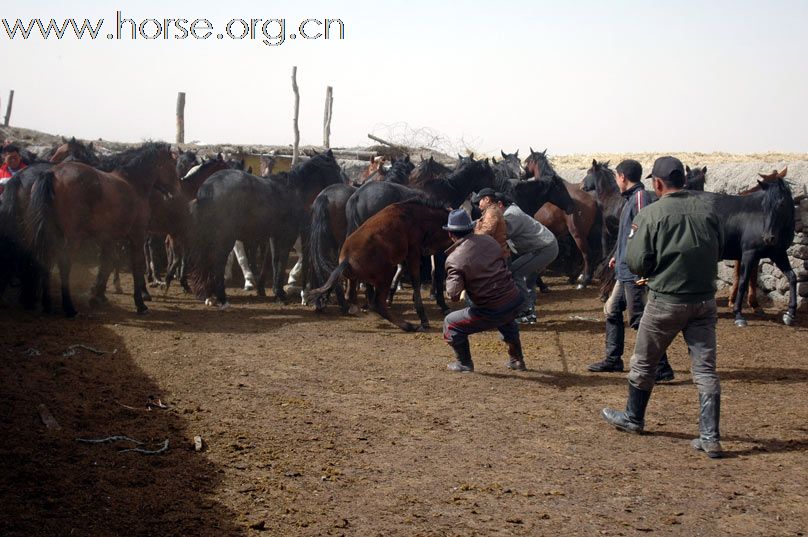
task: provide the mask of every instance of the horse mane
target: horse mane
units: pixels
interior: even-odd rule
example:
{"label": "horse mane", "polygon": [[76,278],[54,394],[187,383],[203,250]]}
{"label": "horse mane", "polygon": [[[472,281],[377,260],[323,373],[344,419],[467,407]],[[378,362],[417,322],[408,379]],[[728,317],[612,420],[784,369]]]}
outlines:
{"label": "horse mane", "polygon": [[98,169],[108,172],[115,170],[129,171],[143,165],[145,161],[154,157],[161,151],[170,151],[170,145],[164,142],[147,142],[138,147],[128,149],[118,153],[103,158],[99,164]]}
{"label": "horse mane", "polygon": [[288,173],[286,180],[287,184],[294,188],[301,189],[305,187],[306,182],[319,175],[335,174],[339,178],[341,169],[339,165],[336,161],[331,150],[324,153],[319,153],[298,165]]}
{"label": "horse mane", "polygon": [[401,158],[393,161],[389,170],[385,173],[384,178],[385,181],[404,185],[408,182],[409,176],[413,168],[411,161],[406,158]]}
{"label": "horse mane", "polygon": [[[790,223],[790,228],[793,229],[794,219],[794,213],[793,209],[794,205],[792,190],[793,183],[781,178],[773,181],[766,181],[767,186],[763,187],[763,197],[762,204],[764,211],[773,214],[774,221],[778,225],[782,224],[788,226]],[[788,206],[792,210],[782,211],[778,210],[783,201],[787,202]]]}
{"label": "horse mane", "polygon": [[424,196],[424,197],[413,198],[403,201],[397,203],[400,205],[414,205],[421,206],[434,209],[447,209],[446,205],[440,201],[433,198]]}

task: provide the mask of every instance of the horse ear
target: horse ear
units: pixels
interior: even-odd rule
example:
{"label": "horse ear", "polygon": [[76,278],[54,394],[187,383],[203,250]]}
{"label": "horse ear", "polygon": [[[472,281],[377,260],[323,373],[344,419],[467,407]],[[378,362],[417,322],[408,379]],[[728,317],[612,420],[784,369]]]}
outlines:
{"label": "horse ear", "polygon": [[333,152],[331,148],[330,147],[326,153],[329,157],[333,157]]}
{"label": "horse ear", "polygon": [[707,170],[707,166],[704,166],[702,169],[702,173],[706,174]]}
{"label": "horse ear", "polygon": [[535,153],[535,152],[532,147],[533,146],[529,146],[529,149],[531,154]]}
{"label": "horse ear", "polygon": [[598,168],[598,164],[596,160],[596,159],[593,158],[592,163],[592,167],[597,169]]}
{"label": "horse ear", "polygon": [[252,175],[253,173],[252,166],[248,166],[247,170],[246,171],[248,174]]}
{"label": "horse ear", "polygon": [[518,158],[519,153],[519,149],[518,148],[514,154],[514,156]]}
{"label": "horse ear", "polygon": [[471,152],[469,156],[469,158],[473,161],[475,157],[474,152]]}
{"label": "horse ear", "polygon": [[542,153],[543,156],[546,156],[547,151],[547,147]]}
{"label": "horse ear", "polygon": [[59,137],[61,138],[62,143],[67,143],[67,139],[63,136]]}
{"label": "horse ear", "polygon": [[686,164],[685,169],[685,170],[687,174],[691,174],[691,169]]}
{"label": "horse ear", "polygon": [[434,162],[434,157],[432,156],[429,157],[429,162]]}
{"label": "horse ear", "polygon": [[76,141],[75,136],[72,136],[70,140],[70,143],[76,143]]}
{"label": "horse ear", "polygon": [[221,152],[220,151],[217,155],[216,159],[222,161],[224,160],[223,156]]}
{"label": "horse ear", "polygon": [[464,159],[463,158],[463,157],[459,152],[458,154],[458,160]]}
{"label": "horse ear", "polygon": [[603,166],[606,168],[608,168],[610,163],[610,160],[607,160]]}
{"label": "horse ear", "polygon": [[502,158],[506,158],[506,155],[502,149],[501,152]]}
{"label": "horse ear", "polygon": [[787,174],[787,167],[786,167],[778,174],[778,178],[781,179],[785,178]]}
{"label": "horse ear", "polygon": [[[87,147],[87,149],[91,150],[95,149],[94,148],[93,142],[90,142]],[[181,150],[180,151],[181,153]]]}
{"label": "horse ear", "polygon": [[[758,180],[757,182],[759,186],[763,187],[764,184],[766,184],[762,181]],[[758,175],[763,179],[766,180],[767,178],[767,176],[759,173]]]}
{"label": "horse ear", "polygon": [[497,163],[495,155],[493,158],[492,156],[492,161],[495,165]]}

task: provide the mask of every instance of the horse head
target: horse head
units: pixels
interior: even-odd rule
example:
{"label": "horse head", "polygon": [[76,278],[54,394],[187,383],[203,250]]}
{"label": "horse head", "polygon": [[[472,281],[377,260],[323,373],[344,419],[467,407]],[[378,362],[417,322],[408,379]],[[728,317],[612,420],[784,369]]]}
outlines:
{"label": "horse head", "polygon": [[599,196],[610,194],[616,194],[619,190],[615,180],[615,176],[614,171],[609,168],[609,161],[599,162],[593,158],[592,165],[587,172],[581,187],[585,191],[596,191]]}
{"label": "horse head", "polygon": [[524,178],[537,178],[546,175],[553,175],[555,172],[546,156],[547,150],[546,148],[543,152],[534,151],[531,146],[530,151],[530,155],[525,159],[524,168]]}
{"label": "horse head", "polygon": [[788,244],[793,240],[794,222],[794,203],[791,191],[785,179],[787,172],[787,167],[780,172],[775,171],[767,175],[759,174],[763,181],[758,181],[758,185],[764,193],[763,204],[765,219],[762,237],[765,246],[772,246],[778,243],[782,237]]}
{"label": "horse head", "polygon": [[686,179],[684,188],[688,190],[701,191],[705,190],[707,167],[698,168],[692,169],[686,166]]}
{"label": "horse head", "polygon": [[86,146],[73,137],[68,141],[64,141],[64,143],[55,149],[50,157],[49,162],[56,164],[65,161],[75,161],[82,162],[91,166],[95,167],[101,162],[94,150],[92,141]]}
{"label": "horse head", "polygon": [[201,164],[195,152],[191,151],[184,151],[186,152],[179,151],[175,168],[177,177],[181,179],[187,176],[190,170]]}

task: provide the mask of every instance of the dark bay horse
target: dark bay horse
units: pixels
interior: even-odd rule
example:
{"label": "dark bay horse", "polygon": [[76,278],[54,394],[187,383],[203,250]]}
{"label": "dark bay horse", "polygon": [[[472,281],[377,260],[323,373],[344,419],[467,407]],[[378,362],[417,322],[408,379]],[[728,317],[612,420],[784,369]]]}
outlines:
{"label": "dark bay horse", "polygon": [[194,291],[202,300],[215,295],[223,308],[228,306],[224,283],[224,271],[227,258],[236,240],[242,240],[247,245],[263,246],[265,258],[257,286],[259,295],[265,294],[264,285],[270,261],[273,271],[273,291],[277,299],[285,301],[286,295],[283,289],[283,277],[291,248],[303,230],[308,217],[308,211],[315,197],[325,187],[343,182],[340,168],[330,150],[301,163],[290,172],[262,178],[237,170],[219,171],[206,180],[198,191],[196,201],[191,203],[193,217],[189,263],[191,267],[191,283]]}
{"label": "dark bay horse", "polygon": [[[442,228],[446,221],[448,211],[439,203],[429,200],[413,200],[386,207],[371,217],[346,239],[340,251],[339,264],[322,287],[312,290],[308,296],[309,302],[317,302],[327,293],[336,287],[338,295],[342,294],[339,283],[343,275],[353,280],[365,282],[368,302],[378,314],[405,331],[414,331],[417,327],[391,314],[388,308],[387,296],[398,265],[403,262],[408,268],[413,287],[413,301],[421,323],[420,330],[426,330],[429,325],[420,294],[420,260],[423,253],[432,253],[445,250],[451,243],[447,233]],[[356,294],[351,292],[348,301],[356,306]]]}
{"label": "dark bay horse", "polygon": [[176,183],[175,162],[168,144],[151,142],[117,155],[107,163],[113,171],[105,172],[79,162],[65,162],[58,164],[38,177],[33,187],[27,214],[27,225],[32,234],[32,249],[44,272],[42,279],[42,302],[46,311],[50,309],[49,274],[54,252],[57,258],[61,280],[62,304],[64,314],[70,317],[77,315],[68,287],[73,255],[84,239],[97,239],[101,246],[101,262],[91,301],[103,301],[106,283],[111,267],[111,249],[115,241],[124,241],[128,243],[134,281],[134,301],[139,314],[148,310],[143,301],[145,262],[142,251],[150,216],[149,197],[153,189],[162,192],[170,192]]}
{"label": "dark bay horse", "polygon": [[615,173],[609,166],[609,162],[599,162],[594,159],[582,183],[581,190],[588,192],[595,192],[597,201],[600,206],[602,221],[602,234],[601,249],[603,253],[611,252],[617,240],[620,217],[625,200],[622,196],[615,179]]}
{"label": "dark bay horse", "polygon": [[[566,214],[559,208],[550,204],[544,204],[534,216],[560,239],[567,235],[571,235],[583,259],[583,269],[581,274],[577,277],[578,289],[583,289],[591,282],[593,268],[602,255],[601,248],[602,219],[599,206],[594,198],[576,186],[564,181],[565,186],[576,205],[575,211],[571,214]],[[558,176],[546,156],[546,152],[536,152],[531,149],[531,153],[525,161],[525,178],[551,176]],[[574,276],[570,276],[570,282],[577,280]]]}
{"label": "dark bay horse", "polygon": [[775,171],[768,175],[760,175],[763,180],[758,182],[760,191],[738,196],[705,192],[699,195],[707,197],[716,215],[720,215],[724,233],[721,259],[738,261],[741,276],[734,300],[735,325],[741,327],[747,324],[742,314],[742,304],[749,285],[752,272],[757,270],[761,258],[769,258],[788,279],[790,290],[788,309],[782,318],[785,324],[792,325],[796,318],[796,277],[790,265],[787,251],[794,239],[795,217],[794,201],[789,187],[785,180],[787,168],[779,172]]}
{"label": "dark bay horse", "polygon": [[100,161],[91,142],[86,146],[73,137],[69,140],[63,139],[63,143],[55,148],[49,156],[49,162],[53,164],[57,164],[64,161],[77,161],[82,162],[94,167],[98,167]]}
{"label": "dark bay horse", "polygon": [[704,191],[705,189],[707,167],[698,168],[692,169],[688,166],[686,166],[686,175],[685,188],[689,190],[698,191]]}
{"label": "dark bay horse", "polygon": [[411,161],[410,157],[408,155],[402,158],[395,159],[388,170],[383,175],[380,180],[384,182],[405,185],[408,183],[410,175],[415,168],[415,166]]}
{"label": "dark bay horse", "polygon": [[[309,238],[304,255],[304,264],[308,274],[309,285],[314,288],[323,285],[338,263],[339,252],[347,235],[347,221],[345,208],[348,200],[357,189],[351,185],[336,184],[327,187],[320,192],[312,205],[309,232]],[[338,294],[341,306],[344,302],[344,296]],[[322,309],[323,305],[317,303],[318,309]]]}

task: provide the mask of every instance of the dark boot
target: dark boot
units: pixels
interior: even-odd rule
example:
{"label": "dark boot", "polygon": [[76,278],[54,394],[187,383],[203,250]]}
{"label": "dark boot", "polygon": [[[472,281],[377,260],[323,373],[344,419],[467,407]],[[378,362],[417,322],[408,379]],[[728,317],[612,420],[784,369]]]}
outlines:
{"label": "dark boot", "polygon": [[448,370],[456,372],[474,372],[474,367],[471,356],[468,341],[467,341],[459,345],[452,346],[456,356],[456,361],[447,365]]}
{"label": "dark boot", "polygon": [[629,391],[625,412],[616,411],[606,407],[602,411],[602,417],[608,422],[620,430],[637,434],[643,433],[644,425],[644,417],[647,405],[650,399],[651,391],[640,390],[629,383]]}
{"label": "dark boot", "polygon": [[611,359],[613,358],[605,358],[604,360],[590,364],[587,369],[592,372],[624,372],[624,364],[621,358]]}
{"label": "dark boot", "polygon": [[509,359],[505,364],[507,368],[518,371],[526,371],[526,366],[524,360],[523,353],[520,340],[515,342],[507,342]]}
{"label": "dark boot", "polygon": [[674,371],[670,365],[668,359],[666,352],[661,358],[658,366],[655,379],[655,383],[659,383],[672,381],[675,377]]}
{"label": "dark boot", "polygon": [[719,458],[722,454],[722,447],[720,443],[720,433],[719,429],[720,413],[720,394],[713,394],[699,393],[700,403],[699,432],[700,436],[691,442],[691,446],[696,450],[703,451],[711,458]]}

